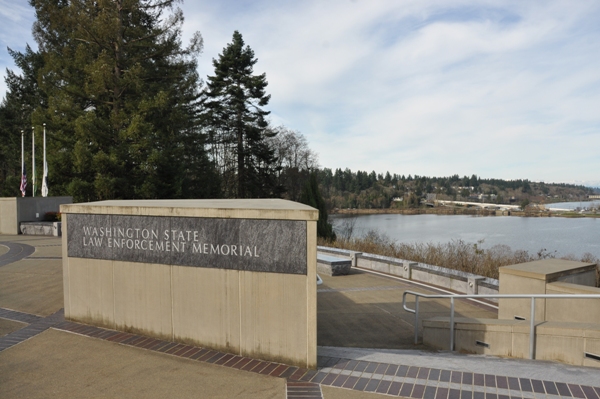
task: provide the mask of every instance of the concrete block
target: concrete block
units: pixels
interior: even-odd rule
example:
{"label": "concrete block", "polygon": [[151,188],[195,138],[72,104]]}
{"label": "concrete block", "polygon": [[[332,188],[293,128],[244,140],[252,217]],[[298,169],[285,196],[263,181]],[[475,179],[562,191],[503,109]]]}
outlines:
{"label": "concrete block", "polygon": [[563,276],[558,277],[556,281],[584,286],[595,287],[596,283],[596,270],[584,270],[578,273],[574,273],[569,275]]}
{"label": "concrete block", "polygon": [[456,278],[450,277],[449,280],[449,284],[448,288],[449,288],[454,291],[459,292],[466,292],[468,287],[468,282],[464,280]]}
{"label": "concrete block", "polygon": [[584,349],[583,360],[582,365],[590,367],[596,367],[600,368],[600,339],[585,338],[584,343]]}
{"label": "concrete block", "polygon": [[52,233],[53,236],[61,236],[62,234],[62,222],[53,222],[53,226]]}
{"label": "concrete block", "polygon": [[[484,285],[480,285],[479,287],[478,285],[478,294],[483,295],[495,295],[499,293],[497,288],[491,288]],[[498,298],[489,298],[488,300],[492,302],[498,302]]]}
{"label": "concrete block", "polygon": [[[530,341],[529,326],[520,326],[516,325],[513,326],[512,339],[512,357],[524,359],[529,359],[530,355]],[[526,321],[521,323],[527,323]]]}
{"label": "concrete block", "polygon": [[584,336],[585,338],[598,339],[600,340],[600,324],[589,324],[588,326],[584,328]]}
{"label": "concrete block", "polygon": [[262,273],[240,272],[240,329],[243,333],[240,338],[240,355],[255,358],[260,358],[290,364],[298,363],[298,359],[307,359],[308,325],[308,315],[306,307],[307,299],[307,286],[305,277],[272,273]]}
{"label": "concrete block", "polygon": [[465,353],[484,354],[497,356],[512,357],[512,335],[510,331],[477,330],[467,329],[457,329],[455,337],[455,350]]}
{"label": "concrete block", "polygon": [[[546,288],[545,280],[537,279],[524,276],[509,274],[500,272],[499,294],[545,294]],[[515,299],[511,298],[500,298],[499,302],[498,319],[513,319],[517,316],[526,319],[530,319],[531,309],[531,300],[527,298],[519,298]],[[535,319],[541,321],[545,320],[545,299],[536,299],[536,312]],[[504,269],[501,266],[500,270]]]}
{"label": "concrete block", "polygon": [[442,350],[449,350],[450,337],[449,332],[449,322],[448,318],[440,317],[435,317],[433,318],[422,320],[423,334],[423,344],[432,348]]}
{"label": "concrete block", "polygon": [[413,269],[419,264],[416,262],[410,262],[407,261],[403,262],[403,265],[405,273],[405,278],[410,279],[412,279],[412,275]]}
{"label": "concrete block", "polygon": [[583,299],[569,298],[568,294],[585,294],[600,295],[600,288],[574,284],[561,282],[547,283],[547,293],[552,294],[565,295],[565,298],[556,299],[550,298],[546,300],[546,320],[551,321],[586,323],[591,320],[596,320],[600,323],[600,298],[596,299]]}
{"label": "concrete block", "polygon": [[114,318],[115,326],[119,330],[173,340],[173,330],[172,317],[171,266],[166,265],[131,262],[109,261],[113,264],[114,306]]}
{"label": "concrete block", "polygon": [[372,262],[368,259],[364,257],[360,256],[362,257],[357,257],[356,262],[357,260],[357,267],[368,269],[371,269],[372,266],[371,265]]}
{"label": "concrete block", "polygon": [[21,222],[19,227],[20,231],[20,234],[27,235],[40,235],[53,236],[55,235],[54,230],[53,222]]}
{"label": "concrete block", "polygon": [[174,266],[172,270],[173,326],[173,336],[175,340],[201,346],[238,354],[240,353],[240,306],[239,271],[208,268],[197,268],[181,266]]}
{"label": "concrete block", "polygon": [[425,270],[419,269],[413,269],[411,273],[411,279],[417,281],[423,282],[441,287],[445,287],[450,288],[451,282],[451,277],[447,276],[431,273]]}
{"label": "concrete block", "polygon": [[[61,248],[63,264],[62,272],[63,274],[63,291],[64,311],[64,315],[65,319],[71,319],[71,314],[70,301],[71,297],[70,282],[70,275],[69,271],[70,267],[70,260],[68,256],[66,239],[66,235],[62,237],[61,244],[62,242]],[[66,221],[68,215],[63,215],[62,221]],[[65,233],[67,226],[65,222]]]}
{"label": "concrete block", "polygon": [[[68,319],[216,349],[232,353],[316,369],[316,271],[317,267],[316,226],[318,210],[288,200],[256,200],[173,200],[111,201],[63,206],[63,279],[65,286],[65,315]],[[159,237],[168,235],[176,238],[181,248],[196,235],[211,238],[215,245],[242,245],[239,241],[263,243],[265,265],[239,261],[243,255],[223,252],[217,262],[205,253],[186,253],[182,250],[173,251],[141,244],[142,239],[160,241]],[[119,221],[130,221],[130,227],[139,229],[141,235],[139,247],[101,247],[115,232],[110,226],[113,219]],[[92,245],[84,245],[76,231],[85,227],[91,238],[94,228],[104,233],[96,235]],[[157,227],[161,234],[145,236],[143,230]],[[288,263],[286,256],[295,251],[303,254]],[[294,225],[285,232],[278,223]],[[208,232],[202,229],[205,224],[215,228]],[[281,250],[291,243],[294,247],[291,251]],[[164,251],[160,254],[140,253],[144,251]],[[210,223],[202,224],[198,219],[210,219]],[[302,265],[297,264],[297,258],[302,258]]]}
{"label": "concrete block", "polygon": [[339,258],[338,257],[322,254],[318,254],[317,259],[317,272],[321,274],[332,276],[346,275],[350,272],[351,266],[351,260]]}
{"label": "concrete block", "polygon": [[[307,220],[307,238],[306,242],[307,264],[307,281],[306,285],[307,305],[306,328],[307,332],[306,353],[306,368],[317,369],[317,285],[312,283],[316,280],[317,238],[317,224],[316,220]],[[299,357],[294,363],[299,363],[303,362],[303,358]]]}
{"label": "concrete block", "polygon": [[569,276],[578,275],[595,269],[597,264],[565,260],[561,259],[550,258],[514,265],[506,266],[499,268],[500,276],[505,275],[510,275],[546,281],[546,282],[561,281],[565,281],[569,280]]}
{"label": "concrete block", "polygon": [[[489,354],[499,356],[512,356],[512,326],[517,322],[491,319],[463,318],[455,318],[455,331],[454,350],[459,352],[481,354]],[[450,322],[448,317],[437,317],[423,321],[423,344],[439,349],[449,350],[450,330]]]}
{"label": "concrete block", "polygon": [[383,273],[389,274],[390,272],[390,264],[381,262],[372,261],[371,264],[371,270],[372,270]]}
{"label": "concrete block", "polygon": [[350,251],[351,266],[353,267],[357,267],[358,263],[358,259],[362,254],[362,252]]}
{"label": "concrete block", "polygon": [[0,198],[0,234],[7,234],[14,235],[19,234],[19,224],[17,206],[17,197],[10,197],[8,198]]}
{"label": "concrete block", "polygon": [[408,278],[407,275],[406,271],[404,267],[405,266],[391,265],[390,266],[390,274],[404,278]]}
{"label": "concrete block", "polygon": [[113,266],[112,261],[108,261],[89,259],[69,258],[67,262],[67,286],[65,290],[65,317],[70,320],[115,329],[115,308],[113,284]]}
{"label": "concrete block", "polygon": [[568,364],[577,365],[583,365],[584,340],[582,336],[548,335],[543,333],[543,329],[536,335],[536,343],[535,358],[538,360],[546,360],[557,361]]}

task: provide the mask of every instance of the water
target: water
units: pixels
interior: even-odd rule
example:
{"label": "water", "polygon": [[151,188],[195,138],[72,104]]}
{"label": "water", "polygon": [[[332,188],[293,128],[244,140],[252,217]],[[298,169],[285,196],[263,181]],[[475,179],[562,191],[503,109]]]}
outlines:
{"label": "water", "polygon": [[[542,250],[560,256],[573,255],[579,258],[587,252],[600,259],[600,219],[590,218],[568,218],[554,217],[548,218],[532,217],[444,215],[412,215],[382,214],[380,215],[364,215],[356,216],[353,236],[358,237],[362,236],[370,230],[376,230],[397,242],[412,243],[445,243],[458,239],[473,244],[483,239],[482,248],[487,249],[499,244],[508,246],[513,250],[525,250],[533,255]],[[345,215],[332,215],[331,220],[335,229],[339,229],[349,217]]]}
{"label": "water", "polygon": [[587,209],[596,208],[600,207],[600,201],[584,201],[580,202],[568,202],[558,203],[546,204],[546,208],[570,209]]}

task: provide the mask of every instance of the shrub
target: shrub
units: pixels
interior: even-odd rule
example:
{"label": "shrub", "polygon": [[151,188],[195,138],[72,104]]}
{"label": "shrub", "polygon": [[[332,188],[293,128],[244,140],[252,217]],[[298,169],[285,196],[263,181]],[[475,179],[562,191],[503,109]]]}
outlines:
{"label": "shrub", "polygon": [[52,212],[47,212],[44,214],[43,221],[48,221],[50,222],[59,221],[61,220],[61,216],[60,212],[56,212],[50,211]]}

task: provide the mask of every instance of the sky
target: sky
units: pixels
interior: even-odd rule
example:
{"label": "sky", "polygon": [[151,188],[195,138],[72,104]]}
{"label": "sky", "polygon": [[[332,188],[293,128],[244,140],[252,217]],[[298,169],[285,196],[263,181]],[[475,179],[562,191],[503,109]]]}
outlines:
{"label": "sky", "polygon": [[[183,29],[184,44],[199,30],[206,46],[198,61],[200,77],[214,74],[213,63],[238,30],[257,56],[254,73],[267,75],[271,124],[299,131],[307,138],[310,148],[318,154],[321,167],[429,176],[477,175],[483,178],[520,179],[600,186],[600,2],[591,0],[539,1],[388,0],[221,0],[217,1],[191,0],[180,4],[186,19]],[[4,97],[6,68],[15,69],[6,47],[22,51],[27,43],[37,48],[30,32],[35,16],[27,0],[0,0],[0,97]]]}

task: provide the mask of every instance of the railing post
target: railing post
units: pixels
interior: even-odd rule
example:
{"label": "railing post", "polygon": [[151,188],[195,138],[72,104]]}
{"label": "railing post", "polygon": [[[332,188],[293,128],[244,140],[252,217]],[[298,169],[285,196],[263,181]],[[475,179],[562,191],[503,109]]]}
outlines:
{"label": "railing post", "polygon": [[450,325],[450,351],[454,351],[454,297],[451,297],[451,306]]}
{"label": "railing post", "polygon": [[415,335],[414,342],[416,346],[418,343],[418,325],[419,305],[419,296],[417,295],[415,295],[415,323],[414,321],[415,327],[414,325],[415,331]]}
{"label": "railing post", "polygon": [[535,344],[535,301],[536,299],[533,295],[531,298],[531,303],[530,336],[530,354],[529,358],[534,360]]}

